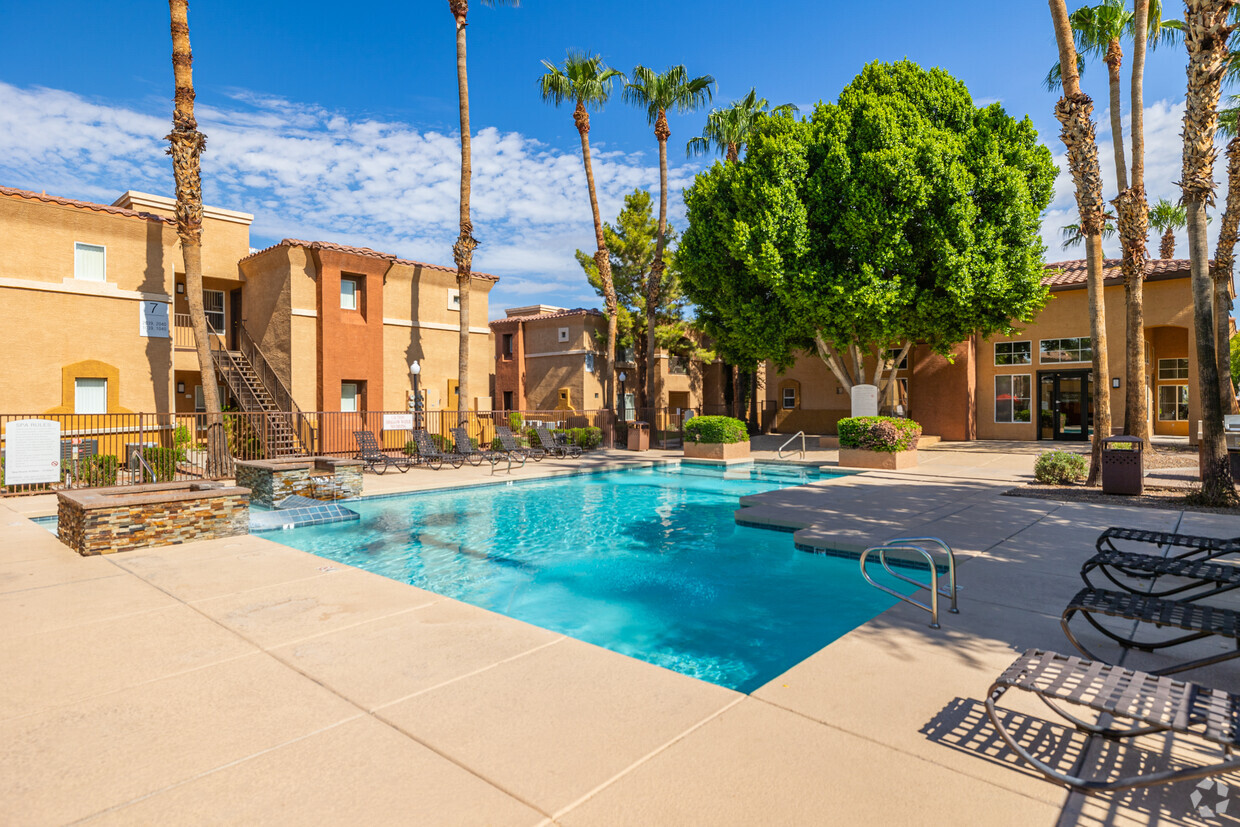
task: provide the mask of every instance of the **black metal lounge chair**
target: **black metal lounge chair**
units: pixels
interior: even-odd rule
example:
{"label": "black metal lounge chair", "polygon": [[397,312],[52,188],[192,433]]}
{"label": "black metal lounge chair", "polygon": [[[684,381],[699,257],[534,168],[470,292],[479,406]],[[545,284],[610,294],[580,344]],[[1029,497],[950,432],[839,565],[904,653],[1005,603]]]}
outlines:
{"label": "black metal lounge chair", "polygon": [[376,438],[372,432],[363,430],[352,432],[358,447],[356,458],[362,460],[367,468],[377,474],[383,474],[390,468],[397,468],[401,473],[405,473],[412,464],[412,459],[405,455],[395,456],[385,453],[381,448]]}
{"label": "black metal lounge chair", "polygon": [[549,453],[542,446],[522,447],[508,426],[496,426],[496,433],[505,451],[512,455],[518,455],[533,459],[536,463]]}
{"label": "black metal lounge chair", "polygon": [[[1027,650],[991,685],[985,704],[991,722],[1009,747],[1048,779],[1083,793],[1100,793],[1195,779],[1226,772],[1240,767],[1240,758],[1232,754],[1239,745],[1240,696],[1181,681],[1040,650]],[[1112,779],[1088,779],[1058,771],[1019,743],[996,712],[995,702],[1010,688],[1030,692],[1079,730],[1113,739],[1165,732],[1193,736],[1224,749],[1221,761],[1206,766],[1161,770]],[[1059,707],[1062,702],[1132,723],[1103,726],[1089,723]]]}
{"label": "black metal lounge chair", "polygon": [[1168,559],[1210,559],[1226,554],[1240,552],[1240,538],[1218,538],[1116,527],[1112,527],[1105,530],[1096,541],[1096,549],[1100,554],[1107,551],[1118,552],[1125,550],[1116,546],[1115,541],[1119,541],[1160,546],[1170,549],[1185,549],[1172,555]]}
{"label": "black metal lounge chair", "polygon": [[580,458],[583,450],[578,446],[570,444],[567,439],[560,440],[558,435],[551,432],[547,427],[536,427],[536,432],[540,442],[549,454],[563,458]]}
{"label": "black metal lounge chair", "polygon": [[[1175,601],[1125,592],[1085,588],[1071,600],[1061,616],[1061,628],[1076,649],[1091,659],[1100,660],[1079,641],[1069,625],[1072,618],[1078,613],[1098,631],[1124,648],[1150,652],[1173,647],[1210,637],[1224,637],[1237,643],[1237,647],[1217,654],[1177,664],[1159,670],[1153,674],[1171,674],[1240,657],[1240,615],[1233,610],[1187,601]],[[1188,633],[1171,639],[1139,639],[1137,633],[1120,633],[1107,628],[1098,619],[1100,615],[1182,630]]]}
{"label": "black metal lounge chair", "polygon": [[459,468],[464,464],[465,458],[456,452],[446,452],[440,449],[425,430],[417,430],[412,433],[418,450],[418,458],[420,463],[426,465],[434,470],[441,468],[444,463],[448,463],[454,468]]}
{"label": "black metal lounge chair", "polygon": [[[1174,558],[1128,552],[1107,550],[1098,553],[1084,563],[1081,570],[1082,579],[1091,588],[1099,587],[1091,579],[1091,574],[1100,574],[1121,590],[1149,597],[1160,598],[1182,595],[1179,600],[1194,601],[1210,597],[1240,588],[1240,566],[1222,562],[1199,561],[1194,559]],[[1164,583],[1162,578],[1171,578],[1174,582]]]}
{"label": "black metal lounge chair", "polygon": [[457,454],[461,455],[465,461],[476,467],[481,465],[485,461],[493,465],[507,458],[506,453],[483,450],[475,447],[466,427],[456,427],[450,429]]}

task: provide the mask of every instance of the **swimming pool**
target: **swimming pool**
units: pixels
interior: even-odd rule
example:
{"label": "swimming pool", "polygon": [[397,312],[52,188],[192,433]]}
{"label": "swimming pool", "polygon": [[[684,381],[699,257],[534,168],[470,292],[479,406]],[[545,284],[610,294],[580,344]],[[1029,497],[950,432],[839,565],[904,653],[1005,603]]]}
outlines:
{"label": "swimming pool", "polygon": [[349,502],[361,521],[267,532],[265,538],[395,579],[721,685],[749,692],[892,605],[895,600],[863,583],[856,561],[795,550],[791,534],[739,526],[733,519],[739,496],[802,484],[818,473],[788,466],[750,466],[727,471],[707,466],[676,465]]}

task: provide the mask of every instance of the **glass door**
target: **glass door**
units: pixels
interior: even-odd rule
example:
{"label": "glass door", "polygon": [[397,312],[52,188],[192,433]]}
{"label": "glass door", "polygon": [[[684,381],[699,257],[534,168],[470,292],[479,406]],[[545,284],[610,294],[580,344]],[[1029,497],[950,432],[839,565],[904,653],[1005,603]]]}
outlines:
{"label": "glass door", "polygon": [[1092,384],[1090,371],[1057,371],[1039,373],[1039,439],[1070,440],[1088,440],[1092,428]]}

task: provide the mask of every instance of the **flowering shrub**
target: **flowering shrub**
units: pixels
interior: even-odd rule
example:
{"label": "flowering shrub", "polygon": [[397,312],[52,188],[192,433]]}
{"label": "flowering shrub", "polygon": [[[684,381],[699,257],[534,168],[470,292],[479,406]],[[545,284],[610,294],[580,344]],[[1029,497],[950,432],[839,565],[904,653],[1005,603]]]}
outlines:
{"label": "flowering shrub", "polygon": [[921,426],[912,420],[888,417],[852,417],[841,419],[838,424],[840,447],[893,453],[916,449],[921,433]]}

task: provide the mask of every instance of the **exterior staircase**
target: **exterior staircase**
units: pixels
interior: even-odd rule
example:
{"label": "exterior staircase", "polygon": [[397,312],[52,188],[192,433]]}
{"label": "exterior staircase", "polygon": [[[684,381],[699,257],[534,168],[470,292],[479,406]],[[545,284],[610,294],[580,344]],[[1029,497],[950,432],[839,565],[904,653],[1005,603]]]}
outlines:
{"label": "exterior staircase", "polygon": [[242,327],[238,338],[239,350],[225,349],[219,336],[212,336],[212,357],[217,372],[231,393],[241,411],[248,414],[262,414],[249,418],[266,458],[309,455],[314,441],[314,429],[293,401],[290,393],[246,331]]}

